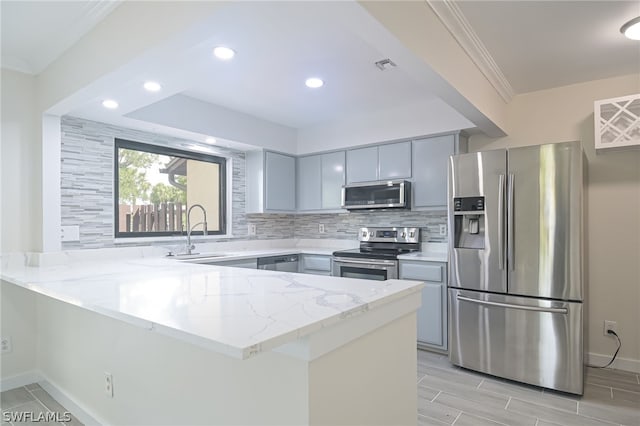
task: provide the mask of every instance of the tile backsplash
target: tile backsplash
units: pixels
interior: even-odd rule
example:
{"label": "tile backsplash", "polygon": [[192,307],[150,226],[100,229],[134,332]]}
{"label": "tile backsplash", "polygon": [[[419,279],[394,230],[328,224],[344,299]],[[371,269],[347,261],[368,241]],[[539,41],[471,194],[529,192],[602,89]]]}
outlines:
{"label": "tile backsplash", "polygon": [[[377,226],[416,227],[421,228],[421,241],[426,242],[446,242],[447,236],[440,235],[440,225],[446,225],[447,221],[446,213],[442,211],[436,212],[408,211],[369,211],[365,212],[355,212],[331,214],[303,214],[295,216],[295,238],[315,238],[348,239],[356,240],[358,228],[369,226],[373,227]],[[324,224],[325,232],[319,233],[319,224]]]}
{"label": "tile backsplash", "polygon": [[[80,225],[80,242],[63,242],[63,249],[103,248],[116,246],[113,235],[113,183],[114,139],[119,138],[165,146],[176,146],[191,141],[66,116],[61,119],[61,203],[62,225]],[[356,240],[358,228],[365,226],[416,226],[422,228],[422,242],[446,242],[446,236],[440,235],[440,225],[447,223],[446,212],[380,211],[316,214],[245,214],[245,188],[246,176],[244,152],[218,147],[219,152],[231,159],[233,175],[232,182],[232,237],[210,241],[286,239],[291,238]],[[132,246],[149,245],[149,242],[136,242],[118,243],[117,246]],[[256,236],[248,236],[248,224],[256,225]],[[324,224],[325,233],[318,233],[318,224]],[[160,241],[157,245],[167,244]]]}

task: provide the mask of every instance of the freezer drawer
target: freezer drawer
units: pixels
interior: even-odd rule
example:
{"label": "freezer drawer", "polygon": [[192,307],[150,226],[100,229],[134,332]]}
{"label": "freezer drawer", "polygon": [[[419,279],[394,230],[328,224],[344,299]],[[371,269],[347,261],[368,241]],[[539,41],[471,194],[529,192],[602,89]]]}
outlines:
{"label": "freezer drawer", "polygon": [[453,289],[449,289],[450,361],[463,367],[514,380],[539,386],[577,394],[583,394],[583,352],[582,303],[544,300]]}

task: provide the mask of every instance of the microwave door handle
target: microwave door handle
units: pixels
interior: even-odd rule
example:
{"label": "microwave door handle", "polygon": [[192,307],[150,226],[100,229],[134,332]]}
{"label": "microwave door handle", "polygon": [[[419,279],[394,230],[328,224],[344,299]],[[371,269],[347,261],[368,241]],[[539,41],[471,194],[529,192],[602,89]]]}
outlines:
{"label": "microwave door handle", "polygon": [[403,182],[402,181],[399,185],[400,194],[399,197],[399,203],[402,205],[404,205],[405,201],[405,183]]}
{"label": "microwave door handle", "polygon": [[343,186],[341,191],[341,195],[342,203],[341,207],[344,209],[347,207],[346,204],[346,190],[344,186]]}

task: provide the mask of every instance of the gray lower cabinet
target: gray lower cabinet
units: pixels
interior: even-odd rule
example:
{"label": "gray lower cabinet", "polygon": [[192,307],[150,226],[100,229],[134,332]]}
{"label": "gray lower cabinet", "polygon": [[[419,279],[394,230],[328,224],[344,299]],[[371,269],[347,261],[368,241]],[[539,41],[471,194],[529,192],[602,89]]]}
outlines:
{"label": "gray lower cabinet", "polygon": [[341,209],[341,191],[345,181],[345,151],[340,151],[301,157],[298,158],[298,178],[297,185],[298,195],[298,211],[333,210]]}
{"label": "gray lower cabinet", "polygon": [[458,134],[454,134],[414,140],[413,143],[413,152],[412,156],[413,166],[413,183],[412,187],[413,195],[413,208],[446,209],[447,201],[447,181],[449,156],[456,154],[466,152],[466,139]]}
{"label": "gray lower cabinet", "polygon": [[300,256],[299,272],[303,273],[319,275],[324,275],[331,276],[331,266],[332,256],[326,255],[320,255],[304,254]]}
{"label": "gray lower cabinet", "polygon": [[347,151],[347,182],[351,183],[372,181],[410,178],[412,175],[412,146],[411,142],[407,141],[350,150]]}
{"label": "gray lower cabinet", "polygon": [[284,212],[294,212],[296,208],[296,157],[268,151],[249,151],[246,155],[246,189],[247,199],[246,203],[247,213]]}
{"label": "gray lower cabinet", "polygon": [[417,313],[417,340],[419,346],[429,349],[446,352],[448,348],[447,297],[447,272],[446,263],[439,262],[406,261],[400,260],[399,277],[401,279],[424,281],[425,285],[422,291],[422,305]]}

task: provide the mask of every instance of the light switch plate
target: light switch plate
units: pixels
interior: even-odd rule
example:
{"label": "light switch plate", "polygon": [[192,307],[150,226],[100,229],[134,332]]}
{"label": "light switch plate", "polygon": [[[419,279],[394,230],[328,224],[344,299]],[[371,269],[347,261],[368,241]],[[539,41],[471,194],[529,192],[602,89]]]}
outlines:
{"label": "light switch plate", "polygon": [[72,226],[62,226],[61,229],[61,241],[65,241],[69,242],[76,241],[80,241],[79,230],[79,226],[75,225],[70,225]]}

